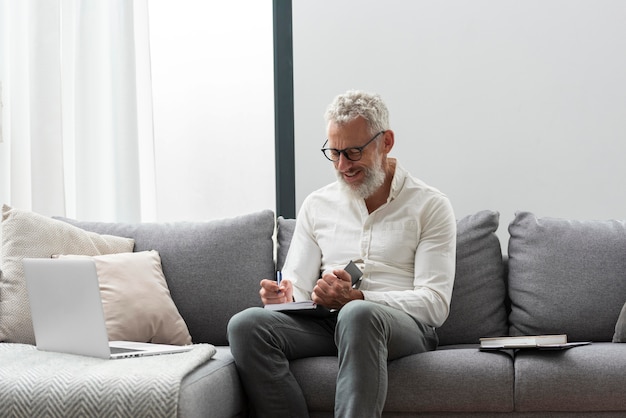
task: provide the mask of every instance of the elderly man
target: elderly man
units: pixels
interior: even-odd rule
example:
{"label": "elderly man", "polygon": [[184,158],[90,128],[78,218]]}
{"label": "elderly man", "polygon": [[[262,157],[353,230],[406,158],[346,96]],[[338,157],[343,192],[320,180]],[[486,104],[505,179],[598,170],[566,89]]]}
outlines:
{"label": "elderly man", "polygon": [[[339,364],[335,402],[335,417],[381,417],[387,393],[387,361],[405,356],[436,349],[438,341],[435,331],[447,318],[454,280],[456,237],[456,221],[449,201],[444,194],[410,175],[396,159],[388,157],[394,145],[395,137],[389,125],[387,108],[380,96],[359,91],[350,91],[336,97],[326,111],[327,139],[321,152],[333,163],[337,181],[314,192],[306,198],[298,215],[295,229],[283,270],[281,283],[268,279],[261,280],[260,296],[264,304],[309,300],[332,310],[324,317],[296,315],[259,308],[251,308],[237,314],[230,320],[228,333],[233,355],[246,392],[257,417],[308,417],[307,407],[302,391],[289,369],[289,360],[312,356],[337,355]],[[352,285],[350,274],[342,268],[352,259],[364,274],[356,287]]]}

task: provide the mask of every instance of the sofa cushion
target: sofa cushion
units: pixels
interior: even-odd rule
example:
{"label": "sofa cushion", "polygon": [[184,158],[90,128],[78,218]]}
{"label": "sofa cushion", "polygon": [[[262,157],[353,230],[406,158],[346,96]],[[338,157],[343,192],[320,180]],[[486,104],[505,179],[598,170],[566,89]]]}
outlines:
{"label": "sofa cushion", "polygon": [[92,258],[96,266],[104,314],[108,336],[110,341],[135,341],[162,344],[186,345],[191,343],[191,337],[184,321],[172,300],[162,269],[160,257],[157,251],[152,250],[95,256],[62,255],[58,258]]}
{"label": "sofa cushion", "polygon": [[451,302],[450,313],[446,321],[437,331],[441,345],[470,343],[475,345],[481,337],[506,335],[508,330],[505,300],[506,294],[501,246],[496,231],[499,225],[499,213],[485,210],[465,217],[457,221],[457,244],[455,280]]}
{"label": "sofa cushion", "polygon": [[509,226],[509,296],[511,301],[510,326],[510,335],[567,334],[570,341],[612,341],[616,323],[626,295],[626,222],[614,220],[600,221],[581,221],[552,218],[539,218],[528,212],[518,212]]}
{"label": "sofa cushion", "polygon": [[[457,261],[455,282],[452,297],[450,314],[447,320],[437,331],[441,345],[472,343],[478,343],[480,337],[506,335],[508,331],[505,298],[504,268],[500,243],[495,233],[499,224],[499,213],[485,210],[465,217],[457,221]],[[279,217],[278,222],[277,240],[278,244],[277,265],[280,270],[285,260],[296,221]]]}
{"label": "sofa cushion", "polygon": [[262,278],[272,278],[274,274],[273,236],[275,221],[273,211],[267,210],[231,218],[198,222],[137,223],[133,224],[76,221],[68,219],[63,219],[86,230],[134,238],[136,251],[157,250],[161,257],[163,271],[174,302],[187,325],[194,343],[206,342],[216,345],[227,345],[226,329],[228,321],[232,315],[250,306],[260,306],[259,283]]}
{"label": "sofa cushion", "polygon": [[286,219],[280,215],[277,220],[277,270],[281,270],[284,264],[289,249],[290,243],[295,229],[296,219]]}
{"label": "sofa cushion", "polygon": [[216,353],[211,360],[206,362],[190,373],[185,376],[181,383],[180,388],[177,416],[181,418],[190,417],[247,417],[247,401],[245,397],[230,349],[224,346],[216,346]]}
{"label": "sofa cushion", "polygon": [[[444,349],[406,356],[389,362],[388,367],[388,390],[383,416],[403,417],[417,416],[421,413],[428,414],[444,413],[474,412],[481,411],[475,417],[486,416],[490,413],[503,412],[512,412],[514,408],[514,369],[512,356],[505,352],[481,352],[473,345],[460,345],[450,349]],[[301,387],[310,411],[332,411],[334,406],[338,363],[337,357],[326,356],[299,359],[290,361],[290,369]]]}
{"label": "sofa cushion", "polygon": [[[564,416],[574,417],[591,416],[624,416],[624,405],[626,405],[626,372],[626,345],[601,342],[561,351],[529,350],[518,350],[515,355],[515,400],[516,412],[535,412],[537,416],[549,417]],[[545,411],[561,411],[551,413]],[[567,410],[572,414],[564,414]]]}
{"label": "sofa cushion", "polygon": [[110,236],[103,236],[95,233],[91,233],[51,218],[29,211],[17,209],[4,205],[2,211],[2,273],[0,281],[0,341],[29,344],[35,343],[27,291],[23,272],[22,259],[26,257],[37,258],[48,258],[56,254],[70,254],[97,255],[132,251],[134,243],[132,239]]}

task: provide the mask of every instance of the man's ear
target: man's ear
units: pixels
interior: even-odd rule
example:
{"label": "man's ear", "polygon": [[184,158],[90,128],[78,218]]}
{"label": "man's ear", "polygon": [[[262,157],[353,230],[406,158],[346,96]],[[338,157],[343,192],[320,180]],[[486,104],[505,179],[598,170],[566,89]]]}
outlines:
{"label": "man's ear", "polygon": [[390,152],[394,145],[395,141],[394,132],[391,130],[386,130],[383,134],[383,151],[386,155]]}

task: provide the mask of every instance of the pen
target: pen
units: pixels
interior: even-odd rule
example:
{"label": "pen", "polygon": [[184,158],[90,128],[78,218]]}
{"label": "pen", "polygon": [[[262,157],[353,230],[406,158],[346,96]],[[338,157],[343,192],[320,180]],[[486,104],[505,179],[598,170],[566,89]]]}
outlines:
{"label": "pen", "polygon": [[[277,285],[279,288],[282,280],[282,273],[279,271],[277,271],[276,274],[276,279]],[[277,293],[280,293],[280,289],[278,289]]]}

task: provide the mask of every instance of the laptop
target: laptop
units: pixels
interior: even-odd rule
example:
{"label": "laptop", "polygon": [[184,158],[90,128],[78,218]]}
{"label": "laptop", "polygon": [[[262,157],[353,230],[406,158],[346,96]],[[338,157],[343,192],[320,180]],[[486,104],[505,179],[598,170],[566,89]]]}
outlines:
{"label": "laptop", "polygon": [[112,359],[183,352],[193,349],[192,345],[183,346],[125,341],[109,341],[106,327],[95,262],[90,259],[71,259],[25,258],[23,263],[37,349],[41,350],[81,355],[108,359]]}

